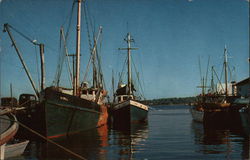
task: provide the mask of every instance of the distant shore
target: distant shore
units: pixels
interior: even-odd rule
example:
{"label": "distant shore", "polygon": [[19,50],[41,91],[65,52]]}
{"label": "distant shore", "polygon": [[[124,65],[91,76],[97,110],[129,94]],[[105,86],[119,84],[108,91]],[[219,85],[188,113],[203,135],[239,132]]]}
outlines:
{"label": "distant shore", "polygon": [[158,99],[148,100],[140,101],[144,104],[152,106],[165,105],[169,106],[182,105],[187,105],[194,102],[196,97],[175,97],[173,98],[162,98]]}

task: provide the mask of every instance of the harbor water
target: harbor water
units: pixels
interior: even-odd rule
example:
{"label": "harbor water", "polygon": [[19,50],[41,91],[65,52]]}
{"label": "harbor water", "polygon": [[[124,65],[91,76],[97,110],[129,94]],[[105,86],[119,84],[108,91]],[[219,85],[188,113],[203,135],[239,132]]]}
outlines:
{"label": "harbor water", "polygon": [[[130,130],[128,129],[115,129],[108,125],[86,132],[70,136],[70,137],[62,139],[57,139],[56,142],[87,159],[105,159],[109,160],[124,159],[140,159],[144,160],[157,159],[225,159],[249,159],[249,137],[244,133],[243,129],[219,128],[204,128],[202,124],[193,121],[188,106],[151,106],[150,108],[148,117],[149,119],[147,124],[133,125]],[[32,141],[34,142],[30,142],[23,155],[14,159],[34,160],[47,159],[77,159],[75,156],[50,143],[38,142]]]}

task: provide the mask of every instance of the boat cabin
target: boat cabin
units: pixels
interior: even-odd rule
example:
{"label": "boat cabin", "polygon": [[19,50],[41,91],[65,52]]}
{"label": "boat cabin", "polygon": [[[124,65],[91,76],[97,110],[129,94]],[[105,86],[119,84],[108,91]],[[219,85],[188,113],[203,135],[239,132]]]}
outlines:
{"label": "boat cabin", "polygon": [[236,91],[237,95],[243,97],[248,98],[246,97],[250,97],[250,79],[249,77],[245,79],[241,81],[240,81],[237,83],[235,83]]}
{"label": "boat cabin", "polygon": [[22,107],[32,107],[36,105],[37,104],[37,100],[35,95],[31,94],[21,94],[19,97],[19,106]]}
{"label": "boat cabin", "polygon": [[119,84],[118,87],[118,89],[116,91],[116,100],[114,100],[118,103],[131,99],[134,99],[134,95],[133,94],[129,95],[128,93],[128,89],[127,85],[123,84]]}
{"label": "boat cabin", "polygon": [[16,107],[17,105],[17,99],[13,97],[5,97],[1,98],[1,106],[4,107]]}
{"label": "boat cabin", "polygon": [[117,102],[119,103],[130,99],[134,99],[134,96],[132,95],[119,95],[115,96],[117,97]]}

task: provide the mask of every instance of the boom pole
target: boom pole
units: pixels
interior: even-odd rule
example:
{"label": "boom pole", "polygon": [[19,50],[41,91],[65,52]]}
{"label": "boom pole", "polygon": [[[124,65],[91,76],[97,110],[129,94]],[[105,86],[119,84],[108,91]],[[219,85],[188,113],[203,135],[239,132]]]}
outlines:
{"label": "boom pole", "polygon": [[27,68],[25,63],[22,57],[21,53],[17,47],[16,43],[13,37],[12,36],[12,35],[9,29],[9,25],[8,24],[4,24],[4,26],[5,32],[6,30],[12,42],[18,56],[23,66],[26,73],[31,84],[33,89],[35,92],[37,97],[39,97],[39,93],[35,86],[34,81],[33,81],[29,71],[28,68]]}

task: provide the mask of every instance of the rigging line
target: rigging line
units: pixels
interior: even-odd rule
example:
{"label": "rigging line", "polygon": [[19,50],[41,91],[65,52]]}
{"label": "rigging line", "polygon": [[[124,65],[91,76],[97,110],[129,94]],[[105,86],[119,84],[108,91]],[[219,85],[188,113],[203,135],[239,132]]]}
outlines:
{"label": "rigging line", "polygon": [[[70,87],[73,88],[72,83],[73,83],[72,80],[72,76],[70,76],[71,72],[70,70],[67,70],[68,74],[66,75],[68,75],[68,79],[70,83]],[[68,64],[66,60],[65,62],[67,64]],[[70,72],[70,73],[69,74],[69,72]]]}
{"label": "rigging line", "polygon": [[[205,80],[205,85],[206,87],[207,85],[207,78],[209,67],[210,57],[209,55],[207,66],[207,68]],[[205,87],[205,92],[206,94],[206,89],[208,88]]]}
{"label": "rigging line", "polygon": [[[145,88],[145,80],[144,80],[145,78],[144,78],[144,72],[143,72],[143,68],[145,68],[143,67],[143,64],[141,60],[142,60],[142,54],[139,54],[140,65],[141,65],[140,67],[141,67],[141,77],[142,77],[142,88]],[[136,42],[134,42],[135,44]],[[145,90],[144,90],[145,91]],[[145,93],[145,92],[144,93]]]}
{"label": "rigging line", "polygon": [[92,46],[90,33],[88,19],[87,13],[86,9],[87,11],[86,6],[86,2],[84,1],[83,5],[84,3],[83,7],[84,5],[84,13],[85,21],[87,29],[87,33],[89,46],[90,54],[92,52],[91,49],[92,51]]}
{"label": "rigging line", "polygon": [[[64,40],[62,43],[62,38],[61,31],[60,32],[60,40],[59,53],[59,57],[58,62],[56,75],[55,80],[56,85],[59,86],[60,79],[63,65],[64,60],[67,53],[65,54],[66,47],[69,34],[70,29],[72,25],[72,19],[76,1],[74,1],[71,8],[69,16],[69,23],[67,28],[66,35],[64,38]],[[61,48],[62,48],[61,44],[64,43],[63,51]],[[66,19],[62,26],[66,23],[67,20]],[[72,77],[72,74],[70,71],[71,76]],[[72,81],[72,79],[71,77],[71,81]],[[72,86],[72,84],[71,82],[71,86]],[[69,63],[68,65],[70,66]]]}
{"label": "rigging line", "polygon": [[[215,69],[214,68],[214,72],[219,83],[223,91],[225,91],[223,86],[222,85],[221,80],[219,78],[217,73]],[[217,90],[217,89],[216,88],[216,90]]]}
{"label": "rigging line", "polygon": [[86,71],[85,75],[84,76],[84,82],[86,79],[87,75],[89,71],[89,68],[91,60],[92,60],[94,67],[95,67],[94,61],[94,57],[96,53],[97,48],[97,44],[100,36],[102,32],[102,27],[100,27],[99,30],[97,37],[98,38],[94,38],[94,45],[92,50],[91,48],[91,56],[90,56]]}
{"label": "rigging line", "polygon": [[33,40],[27,36],[22,33],[12,26],[8,24],[9,27],[11,28],[20,35],[28,41],[35,45],[39,45],[38,44],[36,40]]}
{"label": "rigging line", "polygon": [[[139,73],[137,70],[136,66],[133,60],[133,58],[131,58],[132,60],[133,65],[135,69],[136,74],[138,81],[139,86],[141,90],[141,95],[145,100],[145,97],[143,93],[144,93],[144,91],[140,82]],[[140,91],[139,90],[139,92],[140,92]]]}
{"label": "rigging line", "polygon": [[61,59],[63,59],[62,56],[62,40],[61,29],[60,32],[59,46],[58,51],[59,49],[58,59],[56,72],[54,82],[53,83],[57,86],[59,86],[60,72],[62,71],[60,71],[62,67],[63,60]]}
{"label": "rigging line", "polygon": [[61,29],[61,33],[63,42],[64,50],[65,54],[67,58],[67,61],[65,63],[67,64],[69,76],[70,76],[69,80],[71,85],[72,88],[73,86],[72,87],[73,79],[73,75],[71,71],[70,63],[69,56],[66,44],[66,41],[64,35],[64,31],[62,27]]}
{"label": "rigging line", "polygon": [[94,25],[93,25],[91,17],[88,15],[91,15],[88,8],[86,1],[82,2],[84,3],[84,12],[86,9],[86,13],[85,13],[87,16],[89,20],[90,25],[90,29],[92,29],[92,32],[93,36],[95,32],[94,29]]}
{"label": "rigging line", "polygon": [[126,56],[126,58],[124,62],[121,74],[119,76],[119,81],[118,82],[120,83],[122,79],[125,68],[126,63],[127,65],[128,56]]}
{"label": "rigging line", "polygon": [[65,37],[66,41],[65,39],[66,43],[67,45],[67,42],[69,34],[70,28],[72,27],[72,23],[71,23],[73,18],[73,14],[75,6],[76,1],[74,1],[71,8],[69,22],[68,27],[66,33],[66,37],[65,35],[66,39]]}
{"label": "rigging line", "polygon": [[[98,64],[99,73],[101,77],[100,77],[103,84],[104,89],[106,89],[106,87],[105,80],[103,76],[102,66],[101,63],[102,65],[101,61],[101,57],[99,56],[99,52],[97,52],[97,56]],[[102,50],[102,40],[103,36],[102,38],[102,33],[101,31],[100,40],[99,47],[100,53]]]}
{"label": "rigging line", "polygon": [[199,63],[199,67],[200,79],[201,85],[202,87],[203,83],[202,80],[203,82],[202,77],[201,64],[200,60],[201,62],[200,58],[200,54],[199,56],[198,63]]}
{"label": "rigging line", "polygon": [[222,79],[224,68],[226,66],[223,65],[220,77],[220,81],[222,81]]}
{"label": "rigging line", "polygon": [[2,96],[2,91],[1,93],[2,85],[2,59],[3,55],[2,57],[2,51],[1,38],[0,39],[0,99]]}

